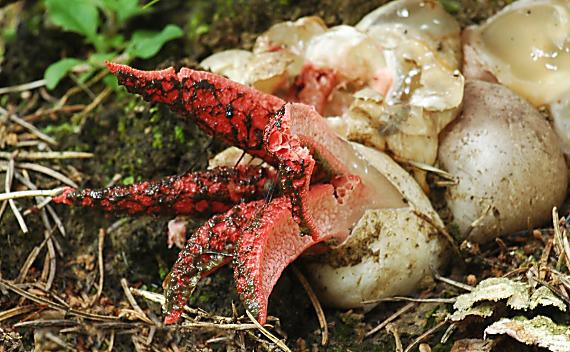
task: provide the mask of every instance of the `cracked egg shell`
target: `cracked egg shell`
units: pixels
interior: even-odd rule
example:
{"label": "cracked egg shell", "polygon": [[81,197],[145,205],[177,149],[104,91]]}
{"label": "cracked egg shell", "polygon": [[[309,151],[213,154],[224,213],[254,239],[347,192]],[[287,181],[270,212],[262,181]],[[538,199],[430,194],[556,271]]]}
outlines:
{"label": "cracked egg shell", "polygon": [[464,80],[459,70],[461,60],[460,27],[453,17],[448,14],[436,0],[398,0],[381,7],[367,15],[355,27],[373,38],[384,48],[384,55],[388,66],[393,73],[393,83],[385,99],[392,104],[409,101],[411,105],[418,106],[431,111],[441,111],[456,108],[461,104]]}
{"label": "cracked egg shell", "polygon": [[560,205],[565,197],[568,177],[565,162],[554,132],[548,123],[532,105],[509,89],[499,84],[480,81],[468,81],[465,87],[464,107],[462,114],[441,133],[438,157],[440,166],[458,179],[458,184],[449,186],[446,192],[446,200],[460,233],[460,238],[482,243],[501,235],[532,228],[550,220],[552,207]]}
{"label": "cracked egg shell", "polygon": [[[374,34],[375,27],[380,26],[384,26],[393,24],[412,29],[412,32],[406,33],[411,37],[415,37],[417,40],[425,42],[430,46],[435,55],[440,56],[440,59],[447,62],[447,66],[454,67],[458,67],[461,60],[461,43],[459,35],[460,31],[459,25],[453,16],[449,15],[437,0],[397,0],[389,3],[373,11],[365,16],[356,26],[359,30]],[[430,38],[427,42],[426,37]]]}
{"label": "cracked egg shell", "polygon": [[399,208],[373,209],[367,211],[354,227],[348,239],[338,247],[318,256],[307,256],[304,260],[307,274],[321,301],[329,306],[340,308],[372,307],[377,304],[362,302],[398,295],[408,294],[416,290],[422,281],[445,263],[447,258],[447,244],[436,228],[444,225],[427,198],[413,178],[386,154],[354,143],[355,148],[360,153],[398,188],[408,203],[409,207]]}
{"label": "cracked egg shell", "polygon": [[305,60],[304,58],[307,47],[312,38],[326,32],[327,27],[322,19],[316,16],[303,17],[295,21],[288,21],[275,24],[257,38],[253,50],[254,55],[271,52],[276,53],[280,53],[289,57],[292,61],[287,68],[288,75],[293,78],[300,73]]}
{"label": "cracked egg shell", "polygon": [[[459,71],[461,59],[460,27],[453,17],[446,13],[437,0],[398,0],[383,6],[367,15],[357,24],[356,28],[375,40],[383,49],[385,65],[376,83],[370,85],[379,94],[372,94],[371,89],[365,88],[355,93],[353,102],[343,116],[346,121],[344,128],[347,138],[377,148],[389,151],[400,158],[432,165],[436,162],[439,132],[456,117],[460,110],[463,97],[464,77]],[[415,176],[427,192],[429,188],[425,180],[425,172],[421,170],[414,170]],[[376,86],[389,86],[385,91],[377,90]],[[388,85],[378,82],[387,79],[391,80]]]}
{"label": "cracked egg shell", "polygon": [[464,31],[464,74],[471,79],[496,80],[526,98],[535,106],[550,104],[566,95],[570,95],[570,0],[520,0],[508,6],[479,26],[470,27]]}
{"label": "cracked egg shell", "polygon": [[305,53],[305,58],[306,62],[311,64],[318,68],[329,68],[334,69],[345,81],[358,81],[363,82],[372,81],[378,73],[385,69],[386,65],[383,54],[383,50],[380,44],[366,34],[351,26],[345,25],[341,25],[332,28],[321,34],[314,36],[308,43]]}
{"label": "cracked egg shell", "polygon": [[245,50],[232,49],[213,54],[204,60],[199,64],[203,67],[215,73],[226,76],[232,80],[242,84],[251,86],[261,91],[272,94],[287,84],[288,76],[287,69],[295,59],[288,52],[266,52],[254,54]]}

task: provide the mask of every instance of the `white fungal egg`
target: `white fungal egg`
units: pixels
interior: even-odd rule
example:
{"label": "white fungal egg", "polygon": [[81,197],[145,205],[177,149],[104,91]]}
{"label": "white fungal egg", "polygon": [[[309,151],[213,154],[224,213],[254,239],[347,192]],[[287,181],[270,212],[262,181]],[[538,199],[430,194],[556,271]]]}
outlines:
{"label": "white fungal egg", "polygon": [[560,205],[565,198],[568,178],[566,165],[554,131],[538,111],[532,105],[509,89],[499,84],[477,81],[468,81],[465,87],[464,109],[461,115],[440,134],[439,163],[442,168],[458,179],[458,183],[448,187],[446,194],[447,204],[453,216],[453,222],[458,228],[461,238],[477,242],[485,242],[504,234],[532,228],[550,220],[552,207]]}
{"label": "white fungal egg", "polygon": [[307,274],[321,300],[329,306],[344,308],[370,307],[377,304],[363,302],[392,296],[409,294],[416,290],[420,282],[431,274],[446,262],[448,248],[445,240],[438,230],[443,224],[427,198],[413,178],[387,155],[376,150],[355,144],[355,148],[399,190],[410,206],[403,208],[373,209],[367,211],[354,227],[348,239],[340,246],[317,257],[310,256],[304,259]]}

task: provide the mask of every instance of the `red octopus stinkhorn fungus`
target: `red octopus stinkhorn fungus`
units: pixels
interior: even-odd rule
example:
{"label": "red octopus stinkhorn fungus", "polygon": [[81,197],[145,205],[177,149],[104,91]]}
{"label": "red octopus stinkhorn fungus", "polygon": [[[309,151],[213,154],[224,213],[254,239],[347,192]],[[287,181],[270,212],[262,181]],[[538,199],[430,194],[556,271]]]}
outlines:
{"label": "red octopus stinkhorn fungus", "polygon": [[[222,265],[233,262],[237,289],[247,308],[262,323],[266,321],[268,297],[283,269],[309,247],[332,238],[341,243],[348,236],[349,230],[367,209],[385,207],[402,207],[406,205],[399,191],[346,142],[329,129],[325,121],[312,107],[297,103],[287,103],[279,98],[231,81],[215,74],[183,68],[178,73],[172,68],[159,71],[140,71],[124,65],[108,63],[109,69],[129,91],[142,95],[147,101],[165,103],[174,111],[194,122],[206,132],[263,160],[277,169],[238,166],[234,169],[220,168],[121,187],[98,190],[67,190],[53,201],[70,205],[96,207],[108,212],[189,214],[195,216],[213,216],[190,237],[173,268],[167,283],[166,296],[167,324],[175,323],[180,317],[183,307],[199,280]],[[268,188],[276,182],[280,186],[275,197],[269,201],[264,199]]]}

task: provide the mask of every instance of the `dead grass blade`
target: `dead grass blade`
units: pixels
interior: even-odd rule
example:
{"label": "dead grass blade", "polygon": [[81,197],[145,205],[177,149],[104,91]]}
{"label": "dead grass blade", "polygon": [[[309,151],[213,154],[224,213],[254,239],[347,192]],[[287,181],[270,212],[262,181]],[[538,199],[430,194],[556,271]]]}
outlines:
{"label": "dead grass blade", "polygon": [[51,236],[50,231],[46,230],[44,232],[45,239],[47,240],[47,246],[48,250],[46,254],[45,261],[49,267],[47,281],[46,279],[45,290],[48,291],[51,289],[56,273],[56,258],[55,247]]}
{"label": "dead grass blade", "polygon": [[[53,160],[76,159],[84,159],[91,158],[95,155],[93,153],[81,152],[66,151],[62,152],[34,152],[18,151],[18,152],[14,159],[19,160],[29,160],[33,161],[40,160]],[[6,159],[10,159],[13,153],[0,151],[0,158]]]}
{"label": "dead grass blade", "polygon": [[31,266],[39,254],[41,250],[45,245],[47,241],[48,240],[44,240],[41,244],[42,245],[34,247],[26,259],[24,263],[20,269],[20,271],[18,275],[14,281],[15,284],[23,283]]}
{"label": "dead grass blade", "polygon": [[66,189],[63,187],[50,190],[37,190],[19,191],[3,193],[0,193],[0,201],[12,200],[13,199],[26,198],[42,196],[43,197],[54,197],[59,195]]}
{"label": "dead grass blade", "polygon": [[440,329],[448,323],[448,319],[445,319],[440,322],[428,330],[418,337],[409,345],[405,348],[404,352],[408,352],[412,351],[415,347],[416,346],[434,333]]}
{"label": "dead grass blade", "polygon": [[0,312],[0,322],[14,317],[20,315],[28,313],[38,308],[35,305],[31,304],[23,306],[19,306]]}
{"label": "dead grass blade", "polygon": [[0,285],[13,292],[23,297],[39,304],[46,305],[51,308],[57,310],[64,312],[68,314],[92,320],[101,321],[114,321],[118,319],[118,317],[112,316],[108,316],[84,312],[76,309],[71,308],[63,304],[54,302],[50,300],[36,295],[29,292],[6,280],[0,278]]}
{"label": "dead grass blade", "polygon": [[133,308],[138,314],[139,317],[145,322],[149,324],[154,325],[154,322],[148,318],[146,314],[144,312],[140,307],[133,296],[128,286],[128,284],[125,278],[122,278],[120,281],[124,292],[127,299],[130,304]]}
{"label": "dead grass blade", "polygon": [[[23,233],[27,233],[29,231],[25,222],[22,215],[16,205],[13,199],[8,199],[8,203],[13,213],[16,218]],[[5,192],[10,193],[11,189],[12,182],[15,170],[15,163],[13,158],[11,158],[8,163],[6,171],[5,182]]]}
{"label": "dead grass blade", "polygon": [[[22,119],[14,114],[8,114],[11,121],[21,126],[37,137],[39,139],[49,144],[53,145],[57,145],[57,141],[51,137],[42,132],[38,129],[32,124]],[[0,108],[0,112],[5,114],[9,113],[4,109]]]}
{"label": "dead grass blade", "polygon": [[321,345],[324,346],[328,343],[328,326],[325,315],[319,300],[306,278],[296,266],[292,266],[292,269],[297,278],[305,290],[314,308],[318,318],[322,334],[321,337]]}
{"label": "dead grass blade", "polygon": [[104,229],[100,227],[98,235],[98,257],[99,279],[97,293],[93,298],[90,305],[93,305],[101,296],[104,284],[104,260],[103,256],[104,242],[106,233]]}
{"label": "dead grass blade", "polygon": [[246,313],[249,318],[261,333],[274,343],[285,352],[292,352],[282,341],[272,334],[260,324],[250,312],[246,309]]}
{"label": "dead grass blade", "polygon": [[43,79],[39,80],[38,80],[18,85],[11,86],[5,87],[0,88],[0,95],[11,93],[15,93],[19,92],[26,91],[42,87],[46,85],[46,81]]}
{"label": "dead grass blade", "polygon": [[377,326],[368,332],[363,336],[368,337],[369,337],[376,333],[382,329],[388,324],[400,316],[413,308],[413,307],[417,304],[413,302],[408,304],[401,308],[397,311],[387,318]]}

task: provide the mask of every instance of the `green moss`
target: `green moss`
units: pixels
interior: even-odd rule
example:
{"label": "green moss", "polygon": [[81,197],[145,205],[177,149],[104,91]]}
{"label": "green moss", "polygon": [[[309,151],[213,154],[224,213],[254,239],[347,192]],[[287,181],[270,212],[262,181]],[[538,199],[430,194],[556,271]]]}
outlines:
{"label": "green moss", "polygon": [[162,149],[164,146],[163,139],[163,135],[159,128],[158,127],[154,127],[152,133],[152,147],[155,149]]}
{"label": "green moss", "polygon": [[69,122],[65,122],[58,125],[54,124],[55,125],[48,125],[41,130],[46,134],[54,136],[63,135],[77,133],[80,127],[76,125]]}
{"label": "green moss", "polygon": [[174,130],[174,138],[177,143],[184,144],[186,140],[185,133],[184,135],[184,130],[181,126],[177,125]]}
{"label": "green moss", "polygon": [[117,130],[119,134],[123,135],[125,132],[127,128],[126,120],[124,119],[119,119],[117,126]]}
{"label": "green moss", "polygon": [[130,185],[134,183],[135,181],[135,177],[131,175],[131,176],[124,177],[121,181],[122,184],[125,185]]}

